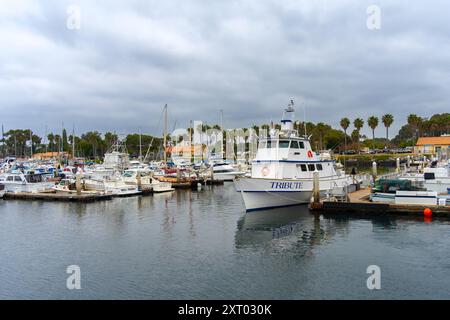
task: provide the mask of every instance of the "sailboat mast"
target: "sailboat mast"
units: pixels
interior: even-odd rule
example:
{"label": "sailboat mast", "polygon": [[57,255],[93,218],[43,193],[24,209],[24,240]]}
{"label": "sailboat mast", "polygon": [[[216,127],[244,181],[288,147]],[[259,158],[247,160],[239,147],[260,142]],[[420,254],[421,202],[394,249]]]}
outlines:
{"label": "sailboat mast", "polygon": [[47,131],[48,129],[46,124],[45,129],[45,134],[44,138],[45,146],[45,151],[47,154],[48,150],[48,135]]}
{"label": "sailboat mast", "polygon": [[74,160],[75,156],[75,127],[73,124],[72,137],[72,157]]}
{"label": "sailboat mast", "polygon": [[6,157],[5,148],[4,132],[4,127],[2,123],[2,157],[4,158]]}
{"label": "sailboat mast", "polygon": [[167,115],[168,107],[166,103],[164,110],[164,128],[163,143],[164,159],[164,163],[167,164],[167,154],[166,150],[167,142]]}
{"label": "sailboat mast", "polygon": [[139,161],[142,161],[142,134],[140,131],[139,138]]}
{"label": "sailboat mast", "polygon": [[220,129],[222,134],[221,140],[222,138],[221,145],[221,155],[222,161],[225,157],[224,158],[224,153],[223,136],[224,131],[223,124],[223,109],[220,109]]}
{"label": "sailboat mast", "polygon": [[34,158],[33,157],[33,146],[32,135],[32,131],[30,128],[30,159]]}

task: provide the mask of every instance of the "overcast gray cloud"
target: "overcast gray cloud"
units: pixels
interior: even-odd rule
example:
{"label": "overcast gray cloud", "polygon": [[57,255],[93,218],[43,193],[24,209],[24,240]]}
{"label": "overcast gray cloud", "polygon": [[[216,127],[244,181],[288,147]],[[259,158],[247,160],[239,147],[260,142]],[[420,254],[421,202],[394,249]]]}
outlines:
{"label": "overcast gray cloud", "polygon": [[[337,127],[341,117],[355,118],[392,112],[395,118],[394,132],[405,122],[408,113],[417,113],[423,117],[449,110],[450,62],[450,25],[447,21],[450,4],[446,1],[403,1],[319,0],[315,1],[291,0],[231,0],[213,1],[201,0],[153,1],[98,1],[80,0],[64,1],[2,0],[0,11],[0,118],[6,129],[16,127],[31,128],[43,133],[46,124],[50,130],[59,130],[62,121],[70,128],[74,123],[78,131],[93,130],[124,132],[139,131],[156,133],[164,104],[169,103],[171,123],[177,122],[177,127],[187,126],[189,119],[218,123],[220,109],[224,110],[226,127],[248,126],[278,120],[282,108],[292,96],[299,106],[306,106],[308,120],[327,122]],[[369,30],[366,25],[367,16],[366,9],[371,3],[381,7],[381,30]],[[77,5],[81,10],[81,30],[71,30],[66,27],[69,5]],[[299,107],[298,118],[303,118],[303,111]],[[384,130],[380,127],[377,134],[384,135]]]}

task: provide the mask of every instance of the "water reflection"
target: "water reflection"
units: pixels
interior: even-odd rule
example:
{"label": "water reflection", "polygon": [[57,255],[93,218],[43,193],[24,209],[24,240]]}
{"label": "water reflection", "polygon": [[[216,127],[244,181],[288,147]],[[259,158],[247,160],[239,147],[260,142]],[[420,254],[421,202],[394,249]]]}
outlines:
{"label": "water reflection", "polygon": [[330,242],[337,232],[344,235],[348,234],[348,221],[342,220],[324,219],[319,215],[312,215],[306,206],[296,206],[298,207],[283,208],[272,210],[252,212],[245,215],[238,222],[237,231],[235,237],[235,244],[238,249],[250,246],[257,247],[272,245],[282,244],[285,250],[288,247],[306,249],[310,252],[315,246]]}

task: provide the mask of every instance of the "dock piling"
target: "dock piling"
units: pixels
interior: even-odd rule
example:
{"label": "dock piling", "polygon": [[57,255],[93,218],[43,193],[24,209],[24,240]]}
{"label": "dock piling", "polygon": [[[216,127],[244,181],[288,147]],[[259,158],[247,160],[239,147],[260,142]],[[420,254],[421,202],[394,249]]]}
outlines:
{"label": "dock piling", "polygon": [[82,173],[78,172],[76,174],[76,191],[78,196],[82,195],[81,194],[82,185],[81,184],[81,174]]}
{"label": "dock piling", "polygon": [[313,173],[313,202],[315,203],[319,203],[320,201],[320,190],[319,175],[319,171],[315,170]]}
{"label": "dock piling", "polygon": [[374,183],[375,183],[377,175],[377,163],[374,161],[372,164],[372,174]]}
{"label": "dock piling", "polygon": [[140,170],[139,172],[138,170],[136,178],[137,182],[137,186],[139,191],[142,191],[142,182]]}

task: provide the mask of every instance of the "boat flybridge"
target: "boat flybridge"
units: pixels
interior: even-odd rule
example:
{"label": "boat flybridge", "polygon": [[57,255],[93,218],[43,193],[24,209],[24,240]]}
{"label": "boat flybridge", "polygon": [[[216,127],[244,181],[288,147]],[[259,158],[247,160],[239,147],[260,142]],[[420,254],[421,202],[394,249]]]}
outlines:
{"label": "boat flybridge", "polygon": [[234,180],[236,190],[241,193],[247,211],[250,211],[309,203],[311,199],[313,190],[313,173],[318,170],[321,196],[325,196],[327,192],[336,188],[345,188],[353,183],[353,179],[337,168],[335,161],[314,152],[311,147],[308,136],[300,137],[294,128],[295,111],[292,99],[290,104],[283,114],[281,129],[278,133],[272,131],[269,138],[260,139],[256,156],[252,163],[251,177],[239,177]]}

